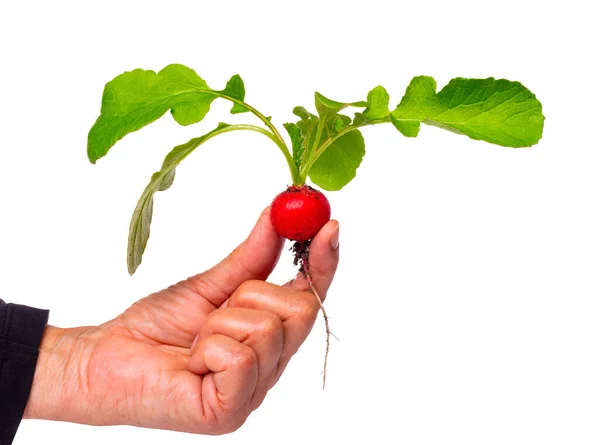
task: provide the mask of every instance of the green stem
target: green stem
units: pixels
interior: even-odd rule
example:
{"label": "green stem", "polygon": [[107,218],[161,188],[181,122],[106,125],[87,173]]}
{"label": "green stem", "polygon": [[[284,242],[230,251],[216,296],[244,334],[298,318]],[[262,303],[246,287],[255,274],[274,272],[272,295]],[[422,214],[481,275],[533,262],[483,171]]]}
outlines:
{"label": "green stem", "polygon": [[244,130],[253,131],[260,133],[266,136],[273,141],[276,142],[275,136],[269,131],[261,127],[255,125],[247,124],[237,124],[233,125],[227,124],[224,126],[220,127],[212,131],[205,135],[203,142],[207,141],[215,136],[229,132],[240,130]]}
{"label": "green stem", "polygon": [[[231,101],[245,107],[256,116],[271,130],[270,132],[262,129],[261,133],[267,135],[280,149],[286,159],[292,179],[293,185],[298,186],[304,183],[301,178],[300,173],[291,155],[288,147],[281,135],[276,128],[270,121],[270,120],[255,108],[244,102],[229,96],[225,96]],[[259,126],[254,128],[260,128]]]}
{"label": "green stem", "polygon": [[318,151],[318,144],[321,138],[325,123],[324,119],[320,119],[317,128],[317,132],[312,146],[308,147],[305,159],[308,161],[305,165],[305,168],[300,172],[300,176],[302,184],[305,183],[309,168],[306,168],[309,164],[311,167],[314,161],[311,162],[312,156],[315,151]]}
{"label": "green stem", "polygon": [[338,132],[332,137],[325,140],[311,155],[300,172],[300,177],[303,183],[306,181],[310,169],[325,150],[340,137],[352,131],[365,126],[391,122],[388,117],[378,120],[374,120],[357,125],[350,125]]}
{"label": "green stem", "polygon": [[285,157],[292,177],[293,185],[300,185],[301,180],[299,171],[294,162],[292,157],[289,152],[285,143],[274,134],[266,129],[254,125],[244,124],[240,124],[236,125],[232,125],[225,128],[223,132],[239,130],[248,130],[260,133],[266,136],[274,142],[278,146]]}

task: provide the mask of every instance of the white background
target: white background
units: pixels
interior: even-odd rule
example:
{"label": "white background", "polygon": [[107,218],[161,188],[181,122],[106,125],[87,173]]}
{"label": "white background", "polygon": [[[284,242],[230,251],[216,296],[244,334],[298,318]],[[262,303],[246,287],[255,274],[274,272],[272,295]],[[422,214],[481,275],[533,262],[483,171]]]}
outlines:
{"label": "white background", "polygon": [[[239,444],[373,443],[378,444],[598,444],[600,440],[600,154],[598,139],[598,28],[591,2],[477,1],[318,1],[74,2],[20,1],[0,5],[0,295],[6,300],[51,309],[51,324],[65,327],[100,323],[118,314],[135,300],[213,265],[243,239],[260,212],[289,181],[286,165],[276,147],[259,134],[231,134],[212,140],[183,163],[171,190],[157,196],[152,234],[142,266],[133,278],[126,273],[125,254],[129,219],[140,193],[166,153],[175,145],[210,130],[218,121],[254,122],[250,115],[229,116],[229,103],[216,101],[204,122],[181,128],[168,116],[125,139],[94,167],[86,159],[86,134],[98,115],[103,85],[121,72],[139,67],[157,70],[174,61],[194,68],[214,88],[222,88],[231,74],[240,73],[246,84],[248,101],[280,124],[294,119],[291,109],[300,104],[311,108],[315,89],[336,100],[361,101],[372,87],[384,84],[396,105],[413,75],[433,75],[441,88],[453,77],[500,77],[521,81],[542,100],[546,123],[543,140],[536,147],[516,150],[494,146],[423,125],[419,138],[407,140],[389,125],[365,129],[367,154],[356,178],[344,191],[329,194],[334,216],[341,221],[342,262],[327,303],[333,330],[342,341],[333,343],[327,391],[320,388],[324,336],[322,320],[263,405],[236,434],[216,438],[123,427],[96,427],[25,420],[14,443],[104,444],[108,443]],[[270,280],[280,284],[294,274],[288,253]]]}

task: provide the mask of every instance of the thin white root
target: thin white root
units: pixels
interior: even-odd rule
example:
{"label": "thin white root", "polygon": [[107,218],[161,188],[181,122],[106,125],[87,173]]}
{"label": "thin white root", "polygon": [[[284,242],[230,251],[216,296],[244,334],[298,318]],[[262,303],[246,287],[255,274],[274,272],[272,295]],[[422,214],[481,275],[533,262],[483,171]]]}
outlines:
{"label": "thin white root", "polygon": [[313,293],[319,304],[320,310],[322,312],[325,324],[326,332],[326,348],[324,360],[323,375],[323,390],[325,389],[327,373],[327,368],[328,358],[330,346],[330,340],[331,336],[337,339],[337,337],[330,331],[328,315],[327,314],[322,301],[317,291],[314,286],[311,276],[308,270],[305,269],[305,276],[310,287]]}

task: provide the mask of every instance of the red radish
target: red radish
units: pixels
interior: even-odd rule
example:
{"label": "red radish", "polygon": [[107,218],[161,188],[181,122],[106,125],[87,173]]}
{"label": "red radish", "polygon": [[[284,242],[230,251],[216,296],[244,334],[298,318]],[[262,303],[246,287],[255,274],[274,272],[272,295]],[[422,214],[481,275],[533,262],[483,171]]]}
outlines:
{"label": "red radish", "polygon": [[303,243],[312,239],[318,232],[330,219],[331,212],[329,203],[324,194],[307,185],[299,186],[291,186],[285,191],[276,196],[272,203],[270,214],[271,221],[276,232],[285,238]]}

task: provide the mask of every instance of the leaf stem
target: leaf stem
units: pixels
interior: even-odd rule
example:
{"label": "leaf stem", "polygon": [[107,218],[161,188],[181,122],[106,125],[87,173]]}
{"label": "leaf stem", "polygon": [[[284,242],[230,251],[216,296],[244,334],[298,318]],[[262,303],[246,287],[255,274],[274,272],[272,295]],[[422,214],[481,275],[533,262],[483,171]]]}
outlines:
{"label": "leaf stem", "polygon": [[[265,130],[261,131],[261,132],[269,137],[280,149],[286,159],[290,172],[294,186],[298,186],[303,185],[305,181],[302,180],[300,173],[291,155],[288,147],[278,130],[270,121],[270,120],[255,108],[245,102],[230,96],[223,96],[231,101],[240,105],[246,108],[257,117],[269,128],[270,132]],[[259,131],[255,129],[254,131]]]}
{"label": "leaf stem", "polygon": [[312,165],[315,161],[311,161],[313,152],[318,151],[317,147],[321,138],[325,124],[325,119],[320,119],[317,127],[317,131],[314,142],[313,142],[312,146],[308,147],[308,151],[305,158],[307,161],[302,171],[306,170],[306,174],[300,173],[300,178],[301,176],[302,183],[305,183],[308,171],[311,167],[305,168]]}
{"label": "leaf stem", "polygon": [[[325,140],[317,149],[310,153],[308,160],[300,172],[300,176],[303,182],[305,182],[311,168],[324,151],[335,141],[342,136],[352,131],[365,126],[391,122],[390,121],[389,116],[384,118],[375,120],[371,120],[357,125],[349,125],[331,137]],[[318,134],[319,138],[320,134]]]}
{"label": "leaf stem", "polygon": [[153,195],[158,191],[163,191],[169,188],[173,182],[176,167],[191,153],[208,140],[218,135],[238,130],[249,130],[263,134],[276,142],[276,137],[270,131],[258,126],[246,124],[230,125],[220,123],[218,127],[200,137],[194,138],[183,144],[177,146],[167,154],[160,170],[153,174],[149,183],[144,190],[131,218],[128,242],[127,259],[128,271],[132,275],[141,263],[143,254],[149,237],[149,229],[152,218]]}

